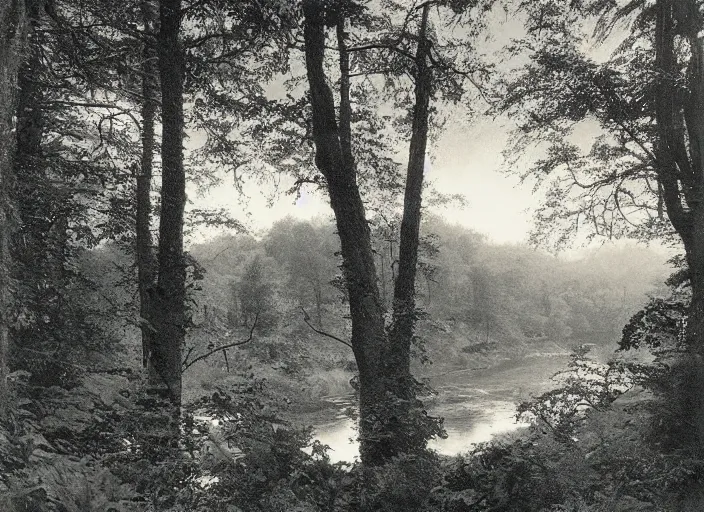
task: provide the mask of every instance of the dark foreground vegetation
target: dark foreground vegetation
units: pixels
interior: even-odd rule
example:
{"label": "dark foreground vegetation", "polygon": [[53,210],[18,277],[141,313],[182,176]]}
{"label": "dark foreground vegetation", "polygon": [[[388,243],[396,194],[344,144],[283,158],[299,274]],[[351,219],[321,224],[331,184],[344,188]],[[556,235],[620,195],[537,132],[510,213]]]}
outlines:
{"label": "dark foreground vegetation", "polygon": [[[67,321],[82,322],[102,345],[79,360],[76,347],[67,347],[36,371],[28,364],[10,373],[12,419],[3,430],[3,471],[7,507],[28,510],[358,510],[363,496],[370,510],[686,510],[688,499],[697,510],[696,487],[701,464],[682,442],[692,434],[682,396],[687,367],[667,366],[680,348],[686,287],[673,296],[661,282],[666,273],[660,253],[635,248],[601,249],[569,262],[520,246],[494,246],[475,233],[434,220],[426,224],[436,249],[422,259],[433,271],[430,292],[418,290],[424,311],[414,348],[417,376],[475,367],[486,368],[527,355],[547,355],[579,348],[552,391],[518,407],[518,413],[535,425],[451,459],[429,452],[401,456],[365,475],[359,464],[330,463],[325,450],[296,418],[326,405],[322,398],[351,392],[356,366],[350,348],[340,342],[349,339],[349,320],[344,320],[345,294],[338,286],[339,263],[331,224],[287,220],[277,223],[260,241],[248,236],[224,236],[191,248],[202,275],[194,292],[194,323],[185,342],[183,430],[177,447],[153,445],[152,404],[144,400],[145,378],[139,365],[139,326],[130,323],[137,296],[134,284],[122,283],[129,258],[112,246],[84,253],[76,263],[84,280],[69,298],[81,315]],[[621,327],[633,316],[623,335],[622,348],[638,349],[638,356],[612,358]],[[657,297],[639,315],[631,315],[647,302],[647,293]]]}
{"label": "dark foreground vegetation", "polygon": [[[0,2],[0,510],[9,512],[150,511],[696,511],[704,504],[704,14],[698,0],[619,1],[381,0],[4,0]],[[658,254],[642,248],[608,249],[565,261],[522,246],[497,246],[432,214],[462,198],[438,193],[427,181],[428,157],[450,118],[487,123],[499,117],[516,128],[506,151],[507,168],[541,194],[532,241],[558,250],[574,240],[630,238],[674,248],[673,273],[666,281]],[[449,459],[427,449],[428,441],[445,435],[442,419],[427,414],[428,375],[496,365],[522,356],[541,357],[552,353],[573,355],[551,390],[517,406],[517,416],[531,426]],[[227,176],[240,194],[255,182],[261,195],[319,194],[329,203],[334,218],[312,222],[283,219],[264,234],[247,233],[245,201],[238,221],[228,210],[202,208],[194,198]],[[325,397],[354,392],[360,461],[334,464],[299,414],[323,407]],[[215,230],[221,235],[196,245],[185,240]]]}

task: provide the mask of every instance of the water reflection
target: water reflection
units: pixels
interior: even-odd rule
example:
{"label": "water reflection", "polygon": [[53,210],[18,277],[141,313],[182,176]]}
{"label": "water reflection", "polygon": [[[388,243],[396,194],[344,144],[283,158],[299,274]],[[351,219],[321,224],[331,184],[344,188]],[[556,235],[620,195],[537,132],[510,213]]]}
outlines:
{"label": "water reflection", "polygon": [[[430,409],[429,414],[444,416],[448,439],[437,439],[430,442],[429,447],[444,455],[454,455],[471,450],[475,444],[489,441],[494,435],[513,431],[524,426],[515,421],[515,403],[506,401],[483,400],[478,402],[448,404]],[[355,422],[339,413],[336,420],[315,426],[315,436],[321,443],[330,447],[329,455],[332,462],[351,461],[358,460],[359,455]],[[348,401],[337,399],[338,404]]]}
{"label": "water reflection", "polygon": [[445,415],[445,427],[448,435],[448,439],[438,439],[430,442],[429,447],[444,455],[454,455],[467,452],[473,448],[476,444],[490,441],[493,436],[517,430],[526,424],[516,423],[515,414],[515,404],[510,402],[497,401],[483,403],[481,409],[467,410],[467,416]]}
{"label": "water reflection", "polygon": [[[516,422],[515,416],[517,404],[533,395],[537,395],[555,387],[551,377],[558,371],[564,369],[568,360],[567,355],[563,354],[539,356],[518,358],[482,371],[449,372],[434,377],[430,383],[439,394],[427,404],[429,414],[444,418],[448,439],[433,440],[428,446],[445,455],[460,454],[472,449],[473,445],[489,441],[495,435],[513,431],[526,426]],[[330,409],[322,417],[318,416],[312,423],[318,440],[331,448],[329,455],[334,462],[355,460],[359,455],[355,439],[357,435],[354,422],[345,416],[344,410],[357,406],[354,397],[349,395],[329,399]]]}

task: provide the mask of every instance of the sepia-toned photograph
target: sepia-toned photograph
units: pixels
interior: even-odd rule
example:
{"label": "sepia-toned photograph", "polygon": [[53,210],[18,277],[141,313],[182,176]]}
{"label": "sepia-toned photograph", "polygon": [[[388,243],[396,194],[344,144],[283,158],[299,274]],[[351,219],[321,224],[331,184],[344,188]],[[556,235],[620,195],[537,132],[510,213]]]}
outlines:
{"label": "sepia-toned photograph", "polygon": [[704,0],[0,0],[0,512],[704,512]]}

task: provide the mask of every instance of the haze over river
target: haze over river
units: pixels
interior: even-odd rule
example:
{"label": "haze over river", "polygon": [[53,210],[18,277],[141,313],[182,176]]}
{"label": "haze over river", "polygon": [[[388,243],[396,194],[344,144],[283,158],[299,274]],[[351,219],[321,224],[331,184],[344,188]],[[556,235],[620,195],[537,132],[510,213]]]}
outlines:
{"label": "haze over river", "polygon": [[[550,378],[557,372],[567,367],[568,359],[567,355],[536,355],[509,360],[487,369],[457,370],[438,375],[430,376],[430,384],[438,394],[428,404],[429,415],[444,417],[448,438],[432,441],[430,447],[445,455],[452,455],[468,451],[474,444],[489,441],[494,435],[515,430],[521,427],[515,420],[516,405],[522,401],[542,393],[557,386]],[[332,461],[353,461],[358,454],[355,425],[344,411],[356,405],[352,394],[328,398],[331,408],[304,419],[315,427],[315,438],[332,448],[329,454]]]}

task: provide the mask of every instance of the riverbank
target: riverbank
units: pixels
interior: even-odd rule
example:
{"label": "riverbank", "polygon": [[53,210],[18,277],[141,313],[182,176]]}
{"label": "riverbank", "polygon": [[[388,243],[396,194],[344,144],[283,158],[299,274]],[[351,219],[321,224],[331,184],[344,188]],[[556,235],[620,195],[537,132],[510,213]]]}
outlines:
{"label": "riverbank", "polygon": [[[510,395],[512,399],[523,400],[529,398],[531,394],[541,393],[550,388],[539,384],[545,384],[554,373],[564,369],[572,351],[568,348],[549,341],[519,347],[512,353],[506,350],[494,349],[475,353],[463,360],[464,366],[446,363],[424,364],[415,363],[413,371],[416,378],[428,384],[433,393],[423,398],[428,407],[435,407],[446,401],[452,401],[453,383],[479,381],[478,389],[488,388],[483,394],[497,394]],[[296,377],[296,382],[289,383],[291,387],[298,385],[299,392],[291,403],[289,414],[294,415],[314,416],[318,413],[323,413],[341,397],[351,395],[354,391],[350,383],[355,374],[349,370],[337,368],[317,371],[312,370]],[[285,381],[276,377],[268,379],[273,386],[286,386]],[[500,377],[511,371],[516,372],[511,378]],[[539,382],[532,382],[536,377]]]}

